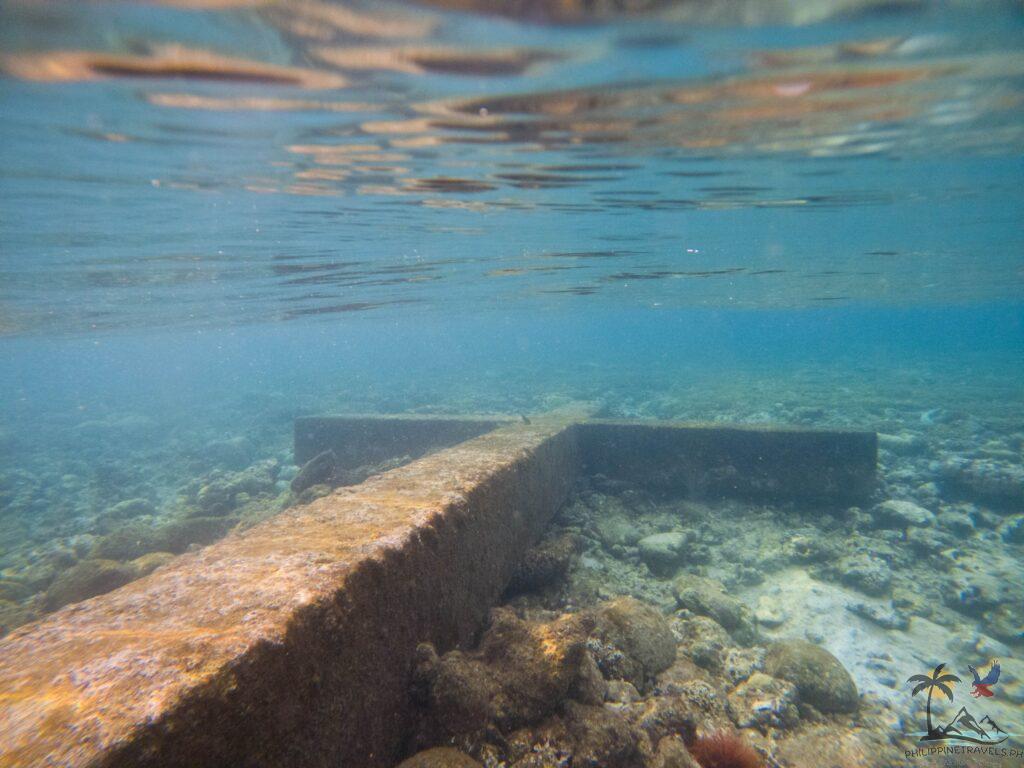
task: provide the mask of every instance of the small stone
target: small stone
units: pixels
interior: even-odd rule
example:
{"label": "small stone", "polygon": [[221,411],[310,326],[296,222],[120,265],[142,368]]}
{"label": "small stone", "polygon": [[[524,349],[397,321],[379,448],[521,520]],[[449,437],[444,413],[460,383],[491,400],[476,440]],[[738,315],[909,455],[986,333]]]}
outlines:
{"label": "small stone", "polygon": [[774,628],[780,626],[786,622],[789,617],[789,613],[780,597],[769,595],[762,595],[758,600],[754,610],[754,617],[759,624],[770,628]]}
{"label": "small stone", "polygon": [[946,510],[939,513],[937,517],[937,522],[940,527],[949,531],[959,536],[969,536],[974,532],[975,528],[974,521],[965,513],[953,510]]}
{"label": "small stone", "polygon": [[955,545],[956,541],[951,534],[932,528],[908,528],[906,535],[906,543],[914,550],[925,555],[939,553],[943,550]]}
{"label": "small stone", "polygon": [[608,517],[598,518],[594,525],[598,537],[610,552],[615,546],[634,546],[642,538],[641,534],[632,522],[623,515],[613,515]]}
{"label": "small stone", "polygon": [[796,725],[799,720],[796,686],[792,683],[774,678],[761,672],[755,672],[728,694],[727,698],[729,711],[736,725],[742,728],[756,727],[763,732],[770,728],[787,728]]}
{"label": "small stone", "polygon": [[922,453],[926,446],[924,439],[917,435],[905,432],[898,434],[877,433],[879,447],[899,455],[917,455]]}
{"label": "small stone", "polygon": [[725,629],[710,617],[702,616],[692,616],[688,618],[678,619],[673,623],[679,639],[679,650],[695,664],[705,669],[718,672],[723,666],[726,652],[731,646],[731,638]]}
{"label": "small stone", "polygon": [[639,700],[643,697],[633,684],[627,681],[614,679],[608,681],[605,697],[606,701],[623,704],[630,704]]}
{"label": "small stone", "polygon": [[909,618],[894,608],[891,604],[887,607],[863,603],[854,603],[845,606],[850,612],[869,620],[885,629],[892,630],[905,630],[909,628]]}
{"label": "small stone", "polygon": [[928,526],[934,524],[935,516],[932,512],[910,501],[890,499],[879,504],[873,510],[875,522],[882,527]]}
{"label": "small stone", "polygon": [[666,576],[671,576],[684,561],[688,539],[687,534],[681,531],[674,531],[647,536],[638,542],[640,557],[655,575]]}
{"label": "small stone", "polygon": [[1017,544],[1024,544],[1024,514],[1010,516],[1004,523],[999,526],[999,532],[1002,539],[1008,543]]}
{"label": "small stone", "polygon": [[679,607],[687,609],[697,614],[710,617],[727,630],[739,643],[752,642],[756,634],[750,610],[744,603],[727,593],[723,584],[713,579],[689,574],[685,574],[678,577],[672,585]]}
{"label": "small stone", "polygon": [[749,648],[731,648],[724,651],[723,670],[733,684],[737,684],[751,676],[754,672],[763,671],[766,650],[761,647],[751,647]]}
{"label": "small stone", "polygon": [[890,568],[885,561],[867,554],[858,554],[843,558],[837,566],[841,582],[872,596],[879,596],[884,594],[889,590],[892,579]]}

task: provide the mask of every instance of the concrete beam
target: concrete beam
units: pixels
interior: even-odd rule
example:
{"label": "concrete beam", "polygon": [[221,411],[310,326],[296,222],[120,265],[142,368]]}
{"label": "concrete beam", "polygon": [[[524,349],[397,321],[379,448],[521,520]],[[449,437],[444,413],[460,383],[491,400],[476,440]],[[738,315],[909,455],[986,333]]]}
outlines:
{"label": "concrete beam", "polygon": [[568,497],[579,463],[573,432],[562,421],[534,420],[532,424],[510,425],[330,495],[178,559],[149,576],[110,593],[61,610],[0,640],[0,766],[303,766],[391,766],[400,758],[409,723],[409,677],[414,647],[425,640],[442,650],[469,643],[507,582],[515,563]]}
{"label": "concrete beam", "polygon": [[337,455],[339,467],[346,469],[375,464],[404,455],[414,459],[438,449],[451,446],[486,433],[505,423],[513,423],[521,419],[499,416],[351,415],[303,417],[296,419],[294,427],[294,452],[296,465],[302,465],[321,452],[331,449]]}
{"label": "concrete beam", "polygon": [[876,487],[877,437],[874,432],[701,424],[591,420],[577,426],[586,475],[601,474],[656,491],[699,498],[735,497],[770,501],[853,503],[865,501]]}

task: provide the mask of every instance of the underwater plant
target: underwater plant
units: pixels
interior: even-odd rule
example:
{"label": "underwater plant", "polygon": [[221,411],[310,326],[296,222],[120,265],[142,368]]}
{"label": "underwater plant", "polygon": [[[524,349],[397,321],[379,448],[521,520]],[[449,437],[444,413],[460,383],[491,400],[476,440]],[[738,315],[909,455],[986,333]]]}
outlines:
{"label": "underwater plant", "polygon": [[764,768],[764,761],[760,755],[740,734],[723,729],[706,736],[698,738],[687,748],[702,768]]}

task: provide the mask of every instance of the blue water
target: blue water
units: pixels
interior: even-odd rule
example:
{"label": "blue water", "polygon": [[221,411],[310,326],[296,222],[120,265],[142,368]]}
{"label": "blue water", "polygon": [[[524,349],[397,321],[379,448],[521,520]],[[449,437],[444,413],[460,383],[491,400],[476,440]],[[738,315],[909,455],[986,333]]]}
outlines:
{"label": "blue water", "polygon": [[[0,598],[0,634],[47,614],[47,586],[99,540],[104,512],[128,498],[149,501],[154,524],[179,515],[201,479],[273,459],[280,474],[261,501],[269,511],[290,503],[291,431],[295,416],[329,412],[535,414],[582,401],[599,416],[852,427],[910,436],[928,446],[912,458],[882,452],[880,497],[912,498],[938,512],[966,501],[928,496],[946,461],[981,458],[1020,482],[1024,409],[1024,12],[1013,2],[892,4],[680,3],[648,15],[549,23],[403,3],[339,5],[313,0],[280,11],[275,4],[0,1],[0,584],[18,584],[17,599]],[[1005,523],[1024,508],[989,508],[972,498],[981,535],[1011,562],[1021,554]],[[896,698],[886,682],[857,677],[862,690]],[[223,459],[231,440],[244,441],[243,459]],[[1022,648],[1008,620],[997,640]],[[981,636],[977,654],[1006,650]]]}

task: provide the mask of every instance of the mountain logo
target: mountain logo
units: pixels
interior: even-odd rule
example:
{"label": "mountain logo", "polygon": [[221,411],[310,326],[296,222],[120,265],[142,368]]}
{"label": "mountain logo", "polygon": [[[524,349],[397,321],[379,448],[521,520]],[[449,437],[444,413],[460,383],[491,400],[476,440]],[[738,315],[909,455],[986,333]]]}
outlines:
{"label": "mountain logo", "polygon": [[[1010,737],[987,713],[979,719],[964,706],[943,726],[933,722],[932,703],[935,692],[953,702],[953,686],[962,681],[958,676],[944,671],[946,664],[936,665],[931,674],[920,674],[909,677],[906,683],[913,683],[912,696],[927,691],[926,713],[927,729],[920,742],[948,741],[952,740],[987,745],[995,745],[1005,741]],[[990,697],[994,695],[990,688],[998,680],[1000,667],[998,661],[992,659],[983,678],[974,667],[968,667],[974,678],[972,695],[976,697]]]}

